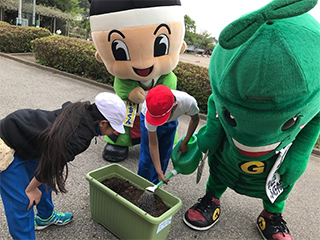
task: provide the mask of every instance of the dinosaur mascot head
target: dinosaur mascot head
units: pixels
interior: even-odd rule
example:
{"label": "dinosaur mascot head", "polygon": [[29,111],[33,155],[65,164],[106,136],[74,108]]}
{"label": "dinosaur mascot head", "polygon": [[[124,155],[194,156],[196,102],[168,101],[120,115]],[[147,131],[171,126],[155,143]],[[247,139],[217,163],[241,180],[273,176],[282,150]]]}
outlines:
{"label": "dinosaur mascot head", "polygon": [[250,157],[260,157],[281,149],[293,141],[306,124],[318,114],[320,109],[320,25],[311,15],[305,13],[315,6],[317,1],[311,0],[303,1],[277,0],[256,11],[245,15],[227,26],[220,34],[219,43],[214,51],[210,65],[209,72],[216,110],[229,141],[233,143],[235,152]]}

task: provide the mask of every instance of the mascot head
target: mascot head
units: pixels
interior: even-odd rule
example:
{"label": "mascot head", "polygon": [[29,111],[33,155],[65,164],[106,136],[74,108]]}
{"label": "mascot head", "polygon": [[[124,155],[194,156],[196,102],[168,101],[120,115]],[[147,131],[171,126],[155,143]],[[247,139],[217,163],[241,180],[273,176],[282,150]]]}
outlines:
{"label": "mascot head", "polygon": [[256,157],[265,156],[283,148],[294,140],[303,127],[319,113],[320,109],[320,24],[310,15],[306,13],[316,5],[317,0],[274,0],[263,8],[245,15],[228,25],[221,33],[219,37],[219,43],[215,49],[211,59],[209,70],[210,80],[218,115],[229,140],[234,146],[236,151],[249,157]]}
{"label": "mascot head", "polygon": [[96,57],[99,61],[104,63],[108,71],[113,75],[121,79],[127,79],[144,82],[168,73],[172,71],[178,63],[179,59],[179,54],[183,52],[186,46],[183,40],[184,36],[184,17],[179,0],[168,0],[164,1],[152,0],[91,0],[90,21],[93,41],[97,50]]}

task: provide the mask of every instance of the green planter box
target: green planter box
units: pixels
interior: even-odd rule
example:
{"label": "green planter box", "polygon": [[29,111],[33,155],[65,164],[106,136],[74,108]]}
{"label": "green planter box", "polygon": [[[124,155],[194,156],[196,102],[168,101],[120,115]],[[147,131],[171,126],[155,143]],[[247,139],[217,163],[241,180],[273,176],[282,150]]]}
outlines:
{"label": "green planter box", "polygon": [[155,194],[159,196],[162,200],[170,209],[158,217],[154,217],[136,206],[107,187],[101,183],[103,180],[114,177],[128,180],[131,184],[140,189],[144,189],[149,186],[153,186],[154,184],[125,168],[119,164],[112,164],[89,172],[86,176],[90,186],[90,207],[92,218],[110,231],[120,239],[166,239],[169,232],[174,214],[181,208],[182,204],[180,199],[162,189],[157,189]]}

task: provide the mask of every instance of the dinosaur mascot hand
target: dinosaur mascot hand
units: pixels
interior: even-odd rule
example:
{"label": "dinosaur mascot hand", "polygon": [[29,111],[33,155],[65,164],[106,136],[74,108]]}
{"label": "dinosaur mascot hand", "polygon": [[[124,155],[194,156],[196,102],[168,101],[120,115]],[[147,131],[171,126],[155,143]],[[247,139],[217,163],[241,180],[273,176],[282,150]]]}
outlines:
{"label": "dinosaur mascot hand", "polygon": [[144,89],[140,87],[138,87],[134,88],[130,93],[129,92],[128,99],[131,101],[135,103],[143,103],[143,102],[145,99],[145,94],[146,96]]}
{"label": "dinosaur mascot hand", "polygon": [[318,113],[310,122],[306,124],[306,125],[297,136],[291,147],[288,152],[287,155],[278,172],[281,176],[281,180],[283,187],[290,185],[296,182],[306,169],[309,160],[309,156],[310,156],[314,146],[319,136],[320,130],[319,126],[320,124],[320,113]]}
{"label": "dinosaur mascot hand", "polygon": [[216,109],[215,104],[213,100],[213,95],[211,95],[208,100],[208,109],[207,120],[207,124],[202,127],[199,131],[197,135],[199,148],[202,152],[206,152],[209,148],[211,154],[213,154],[216,150],[220,144],[223,136],[224,135],[224,131],[220,122],[219,118],[217,118],[216,113]]}
{"label": "dinosaur mascot hand", "polygon": [[208,133],[207,129],[207,125],[203,125],[205,126],[201,127],[199,131],[197,136],[198,138],[198,145],[201,152],[206,152],[209,148],[210,150],[210,152],[212,152],[210,148],[212,142],[211,139],[210,134],[212,137],[212,134]]}
{"label": "dinosaur mascot hand", "polygon": [[[308,163],[308,157],[300,156],[300,154],[295,153],[297,156],[286,159],[285,160],[279,170],[279,174],[281,175],[281,181],[283,188],[285,188],[295,183],[300,177],[303,174],[307,167]],[[288,158],[289,156],[290,150],[287,155]]]}

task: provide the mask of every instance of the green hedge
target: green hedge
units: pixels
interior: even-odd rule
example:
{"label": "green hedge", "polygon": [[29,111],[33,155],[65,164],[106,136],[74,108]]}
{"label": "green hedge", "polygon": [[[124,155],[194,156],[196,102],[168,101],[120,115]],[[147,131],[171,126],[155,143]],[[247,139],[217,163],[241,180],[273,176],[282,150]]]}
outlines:
{"label": "green hedge", "polygon": [[2,21],[0,21],[0,27],[5,26],[10,26],[10,24],[6,22]]}
{"label": "green hedge", "polygon": [[35,39],[48,36],[52,35],[47,29],[34,27],[24,27],[11,25],[5,22],[0,22],[0,52],[13,53],[32,52],[31,45],[31,41]]}
{"label": "green hedge", "polygon": [[[64,71],[82,76],[105,83],[112,85],[114,77],[108,72],[103,64],[98,62],[95,58],[95,48],[92,42],[79,39],[60,36],[50,36],[32,41],[36,59],[42,64],[48,66]],[[196,98],[200,109],[202,113],[207,113],[207,102],[208,98],[211,93],[211,89],[209,81],[208,68],[197,66],[193,64],[179,62],[178,66],[174,69],[174,73],[178,76],[178,89],[187,92]]]}
{"label": "green hedge", "polygon": [[39,62],[41,64],[74,74],[85,77],[95,80],[112,85],[114,78],[106,69],[103,63],[98,62],[95,57],[95,48],[93,43],[85,40],[75,38],[71,38],[63,36],[55,35],[56,36],[47,37],[39,39],[32,41],[35,57]]}
{"label": "green hedge", "polygon": [[173,72],[175,73],[178,79],[177,88],[182,91],[186,92],[193,96],[197,100],[199,108],[201,113],[207,113],[207,102],[209,97],[212,92],[210,84],[208,72],[208,68],[199,66],[189,63],[179,62],[179,63]]}

